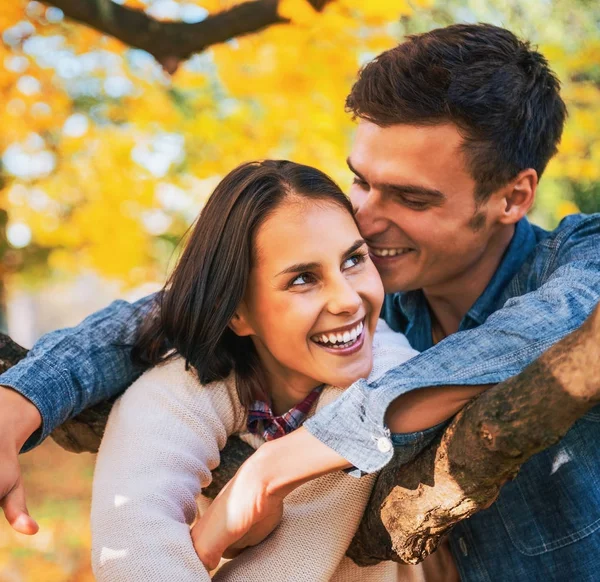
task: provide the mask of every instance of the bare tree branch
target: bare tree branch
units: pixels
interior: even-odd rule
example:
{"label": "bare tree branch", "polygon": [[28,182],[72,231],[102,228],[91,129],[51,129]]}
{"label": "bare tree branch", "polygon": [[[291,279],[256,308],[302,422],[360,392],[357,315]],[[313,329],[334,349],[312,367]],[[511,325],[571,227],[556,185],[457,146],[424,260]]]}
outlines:
{"label": "bare tree branch", "polygon": [[[88,26],[115,38],[132,47],[144,50],[150,53],[172,73],[178,62],[188,59],[192,54],[198,53],[213,45],[224,42],[243,35],[258,32],[270,26],[290,22],[278,14],[279,0],[254,0],[243,2],[229,9],[210,16],[198,23],[173,22],[157,21],[142,11],[132,9],[109,0],[41,0],[46,4],[60,8],[68,18]],[[330,0],[307,0],[316,11],[321,11]]]}

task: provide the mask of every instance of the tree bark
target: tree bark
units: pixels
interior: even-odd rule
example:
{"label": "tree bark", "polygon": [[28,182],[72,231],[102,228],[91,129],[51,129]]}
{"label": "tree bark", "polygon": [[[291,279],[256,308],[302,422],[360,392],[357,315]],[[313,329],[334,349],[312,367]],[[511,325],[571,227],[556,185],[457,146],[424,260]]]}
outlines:
{"label": "tree bark", "polygon": [[[415,565],[435,550],[441,538],[454,524],[489,506],[495,500],[502,485],[516,475],[521,465],[536,453],[556,443],[583,414],[600,402],[600,305],[582,326],[559,342],[517,376],[486,391],[456,416],[443,435],[413,461],[400,469],[392,462],[381,473],[358,531],[347,553],[359,565],[371,565],[386,559]],[[105,402],[91,408],[52,432],[53,439],[65,449],[75,452],[97,452],[112,402]],[[254,449],[232,436],[222,452],[221,464],[213,473],[213,482],[207,494],[213,498]],[[0,334],[0,373],[25,356],[26,350]]]}
{"label": "tree bark", "polygon": [[[176,68],[177,63],[215,44],[222,43],[243,35],[260,31],[270,26],[290,22],[278,14],[279,0],[255,0],[243,2],[229,9],[213,15],[198,23],[172,22],[155,20],[142,11],[132,9],[109,0],[41,0],[46,4],[60,8],[67,18],[88,26],[102,33],[113,37],[132,47],[144,50],[151,54],[166,68]],[[307,0],[316,11],[321,11],[330,0]]]}
{"label": "tree bark", "polygon": [[391,464],[381,472],[368,507],[347,555],[360,565],[370,565],[386,559],[415,565],[437,548],[441,538],[458,522],[491,505],[505,482],[515,477],[521,465],[536,453],[558,442],[578,419],[600,401],[600,305],[581,327],[556,344],[518,375],[486,391],[458,414],[441,437],[413,461],[399,469]]}

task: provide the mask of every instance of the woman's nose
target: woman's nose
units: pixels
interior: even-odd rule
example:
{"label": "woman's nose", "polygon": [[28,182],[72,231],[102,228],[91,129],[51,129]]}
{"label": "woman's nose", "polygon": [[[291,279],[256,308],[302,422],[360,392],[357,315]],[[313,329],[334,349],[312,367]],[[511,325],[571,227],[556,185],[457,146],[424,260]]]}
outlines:
{"label": "woman's nose", "polygon": [[356,313],[360,308],[362,303],[362,299],[360,295],[349,280],[341,272],[339,279],[332,287],[328,305],[329,311],[334,314],[341,314],[345,313],[352,314]]}

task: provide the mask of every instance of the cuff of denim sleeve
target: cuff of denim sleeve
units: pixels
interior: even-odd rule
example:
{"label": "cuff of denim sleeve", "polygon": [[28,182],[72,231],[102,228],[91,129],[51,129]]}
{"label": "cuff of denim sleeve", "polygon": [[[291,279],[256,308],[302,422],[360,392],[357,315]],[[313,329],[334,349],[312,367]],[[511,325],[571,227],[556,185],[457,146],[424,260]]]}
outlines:
{"label": "cuff of denim sleeve", "polygon": [[310,418],[303,425],[312,435],[343,457],[355,467],[346,471],[351,475],[357,477],[379,471],[392,459],[394,450],[389,431],[385,426],[383,421],[385,406],[375,415],[367,414],[368,388],[365,381],[360,381],[347,390],[342,396]]}
{"label": "cuff of denim sleeve", "polygon": [[69,416],[69,412],[72,408],[73,399],[68,389],[68,385],[60,368],[48,362],[46,357],[44,364],[32,357],[22,360],[23,365],[17,364],[0,375],[0,384],[16,391],[33,403],[39,410],[42,421],[41,427],[28,438],[22,448],[21,453],[27,452],[40,444],[51,432]]}
{"label": "cuff of denim sleeve", "polygon": [[436,436],[440,434],[446,426],[450,423],[451,418],[427,429],[410,433],[391,433],[391,440],[394,446],[394,455],[398,464],[405,464],[412,460],[432,442]]}

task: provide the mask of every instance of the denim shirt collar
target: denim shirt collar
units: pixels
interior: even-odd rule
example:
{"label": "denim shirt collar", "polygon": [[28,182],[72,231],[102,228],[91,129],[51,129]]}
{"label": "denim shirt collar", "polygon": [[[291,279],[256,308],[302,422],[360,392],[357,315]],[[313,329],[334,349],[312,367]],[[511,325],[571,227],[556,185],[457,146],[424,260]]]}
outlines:
{"label": "denim shirt collar", "polygon": [[[510,281],[515,276],[537,244],[537,240],[532,226],[527,219],[523,218],[517,223],[515,231],[498,268],[484,291],[469,310],[461,322],[459,330],[469,329],[484,323],[488,316],[497,309],[498,302]],[[432,346],[430,314],[425,297],[421,290],[416,290],[403,293],[397,293],[394,302],[407,321],[405,332],[412,346],[417,350],[422,351]]]}
{"label": "denim shirt collar", "polygon": [[465,324],[467,319],[471,320],[477,325],[483,324],[490,314],[497,310],[499,301],[509,283],[522,267],[526,260],[537,244],[537,240],[532,226],[527,219],[523,218],[517,224],[512,238],[506,250],[499,266],[486,288],[467,313],[460,326],[461,330],[466,328]]}

